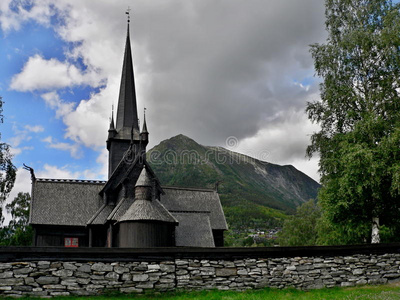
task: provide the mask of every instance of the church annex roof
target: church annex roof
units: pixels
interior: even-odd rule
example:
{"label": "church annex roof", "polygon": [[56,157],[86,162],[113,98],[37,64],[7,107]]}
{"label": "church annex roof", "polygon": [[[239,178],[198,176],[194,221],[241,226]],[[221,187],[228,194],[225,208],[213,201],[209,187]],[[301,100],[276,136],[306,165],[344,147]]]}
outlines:
{"label": "church annex roof", "polygon": [[176,236],[176,246],[204,247],[213,247],[215,246],[210,220],[210,214],[206,212],[174,212],[173,215],[179,222],[179,226],[176,227],[175,238]]}
{"label": "church annex roof", "polygon": [[227,230],[228,228],[218,193],[214,190],[208,189],[196,189],[162,186],[165,194],[161,196],[160,202],[172,213],[179,212],[199,212],[210,211],[210,220],[211,228],[214,229]]}
{"label": "church annex roof", "polygon": [[113,206],[104,204],[101,207],[93,216],[87,223],[87,225],[103,225],[106,223],[107,219],[107,218],[113,210]]}
{"label": "church annex roof", "polygon": [[37,179],[33,182],[32,195],[32,199],[30,217],[30,224],[37,224],[58,225],[73,226],[85,226],[86,224],[100,208],[102,203],[102,199],[99,195],[99,191],[103,188],[105,181],[87,180],[51,179]]}

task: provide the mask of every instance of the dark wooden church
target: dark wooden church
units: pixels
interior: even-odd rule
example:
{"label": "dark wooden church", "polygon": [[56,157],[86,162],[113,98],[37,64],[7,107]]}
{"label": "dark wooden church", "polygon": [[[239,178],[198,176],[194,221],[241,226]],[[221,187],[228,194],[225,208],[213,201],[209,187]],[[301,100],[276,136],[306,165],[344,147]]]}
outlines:
{"label": "dark wooden church", "polygon": [[139,129],[128,20],[128,26],[116,120],[111,119],[106,145],[109,152],[108,181],[84,180],[71,180],[32,178],[32,197],[30,215],[30,223],[34,229],[34,246],[98,247],[167,247],[174,246],[217,247],[224,246],[223,232],[228,229],[218,194],[215,190],[170,187],[162,186],[146,160],[146,149],[149,139],[145,117],[142,130]]}

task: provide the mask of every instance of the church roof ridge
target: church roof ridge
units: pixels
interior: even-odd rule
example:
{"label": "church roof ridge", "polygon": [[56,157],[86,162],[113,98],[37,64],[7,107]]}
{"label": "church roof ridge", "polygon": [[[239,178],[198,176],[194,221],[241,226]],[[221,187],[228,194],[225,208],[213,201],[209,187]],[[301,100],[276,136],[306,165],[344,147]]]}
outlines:
{"label": "church roof ridge", "polygon": [[184,187],[170,186],[166,186],[162,185],[161,187],[164,189],[184,190],[189,191],[194,191],[211,192],[216,192],[216,190],[215,189],[207,188],[189,187]]}
{"label": "church roof ridge", "polygon": [[104,184],[107,182],[103,180],[95,180],[77,179],[63,179],[45,178],[36,178],[36,181],[43,182],[62,182],[85,183],[89,183]]}

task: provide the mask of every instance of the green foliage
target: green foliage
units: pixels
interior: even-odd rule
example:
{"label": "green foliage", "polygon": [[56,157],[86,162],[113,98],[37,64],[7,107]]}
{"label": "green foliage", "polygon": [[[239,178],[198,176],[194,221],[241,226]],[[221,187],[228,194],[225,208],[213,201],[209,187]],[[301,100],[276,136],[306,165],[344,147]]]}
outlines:
{"label": "green foliage", "polygon": [[[321,101],[308,103],[307,112],[310,119],[321,126],[321,130],[313,135],[307,152],[310,157],[317,152],[320,156],[320,168],[322,188],[317,196],[324,211],[324,219],[319,226],[328,236],[320,238],[322,243],[351,242],[361,243],[368,241],[367,233],[373,217],[379,217],[381,223],[390,228],[399,225],[397,221],[400,205],[400,97],[399,93],[400,71],[400,5],[388,0],[326,0],[326,27],[329,35],[326,44],[316,44],[311,46],[311,52],[315,62],[315,69],[318,75],[324,79],[321,85]],[[347,232],[345,239],[338,238],[339,235]],[[334,240],[329,242],[328,235]]]}
{"label": "green foliage", "polygon": [[288,216],[282,212],[264,207],[250,203],[247,205],[241,205],[233,207],[229,206],[224,208],[224,212],[226,217],[227,222],[232,229],[240,230],[244,230],[248,228],[261,229],[279,227],[283,224],[283,220]]}
{"label": "green foliage", "polygon": [[28,246],[32,244],[33,231],[30,225],[28,225],[29,220],[30,202],[31,199],[29,193],[25,193],[19,192],[12,202],[6,205],[7,212],[11,213],[12,219],[8,225],[0,229],[0,245],[7,246]]}
{"label": "green foliage", "polygon": [[295,215],[289,216],[284,222],[283,226],[282,231],[278,233],[278,242],[280,246],[307,246],[316,245],[317,239],[317,222],[321,215],[321,210],[318,204],[316,204],[314,200],[310,200],[297,208]]}
{"label": "green foliage", "polygon": [[[10,152],[10,147],[8,144],[0,142],[0,225],[3,223],[4,219],[2,215],[2,206],[14,185],[15,180],[16,176],[16,168],[12,162],[12,155]],[[2,101],[2,97],[0,97],[0,123],[3,123],[3,106],[4,102]]]}

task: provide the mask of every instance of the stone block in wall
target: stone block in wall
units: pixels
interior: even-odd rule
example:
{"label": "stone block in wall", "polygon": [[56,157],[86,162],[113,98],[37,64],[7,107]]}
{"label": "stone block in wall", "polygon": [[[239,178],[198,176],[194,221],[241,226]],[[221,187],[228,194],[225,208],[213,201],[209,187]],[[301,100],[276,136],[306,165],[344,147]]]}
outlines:
{"label": "stone block in wall", "polygon": [[52,274],[53,276],[62,277],[69,277],[73,275],[73,271],[71,270],[63,269],[59,269],[61,270],[53,271]]}
{"label": "stone block in wall", "polygon": [[217,268],[215,271],[215,275],[218,276],[224,277],[233,276],[237,275],[237,268]]}
{"label": "stone block in wall", "polygon": [[164,272],[170,273],[175,272],[175,265],[165,264],[160,264],[160,269],[163,273]]}
{"label": "stone block in wall", "polygon": [[68,292],[51,292],[50,295],[53,296],[68,296],[71,294]]}
{"label": "stone block in wall", "polygon": [[43,270],[37,272],[33,272],[29,274],[30,277],[35,278],[43,276],[48,276],[52,273],[50,272],[49,272],[44,269],[41,269]]}
{"label": "stone block in wall", "polygon": [[143,282],[145,283],[141,283],[136,286],[137,288],[142,289],[153,289],[154,287],[154,283],[150,282]]}
{"label": "stone block in wall", "polygon": [[31,273],[33,270],[33,268],[31,267],[27,267],[25,268],[14,269],[13,271],[14,275],[27,274]]}
{"label": "stone block in wall", "polygon": [[96,263],[92,265],[91,268],[92,271],[104,272],[108,272],[113,271],[113,266],[112,266],[109,264],[100,263]]}
{"label": "stone block in wall", "polygon": [[135,282],[143,282],[148,280],[149,276],[146,274],[136,274],[132,275],[132,281]]}
{"label": "stone block in wall", "polygon": [[57,269],[61,268],[62,264],[59,262],[52,262],[50,265],[50,269]]}
{"label": "stone block in wall", "polygon": [[55,284],[59,283],[60,279],[58,277],[48,276],[42,276],[38,278],[37,277],[36,281],[38,284],[43,285],[51,284]]}
{"label": "stone block in wall", "polygon": [[121,280],[124,281],[130,281],[132,277],[132,275],[128,273],[124,273],[123,275],[122,273]]}
{"label": "stone block in wall", "polygon": [[12,278],[13,276],[13,272],[11,271],[7,271],[0,273],[0,279],[8,278]]}
{"label": "stone block in wall", "polygon": [[118,274],[122,274],[127,273],[129,272],[129,268],[121,266],[115,266],[114,268],[114,272],[116,272]]}
{"label": "stone block in wall", "polygon": [[0,270],[9,269],[13,268],[12,267],[11,263],[0,263]]}
{"label": "stone block in wall", "polygon": [[84,272],[78,272],[78,271],[74,273],[75,277],[82,278],[89,278],[90,276],[88,273]]}
{"label": "stone block in wall", "polygon": [[105,279],[110,280],[118,281],[120,275],[115,272],[110,272],[105,275]]}
{"label": "stone block in wall", "polygon": [[142,293],[143,291],[143,289],[139,289],[135,287],[128,287],[126,288],[120,288],[120,292],[125,293]]}
{"label": "stone block in wall", "polygon": [[62,290],[66,289],[66,287],[60,284],[52,284],[48,285],[43,285],[43,288],[47,290]]}
{"label": "stone block in wall", "polygon": [[78,267],[73,263],[68,262],[64,262],[63,265],[64,269],[71,270],[77,270]]}
{"label": "stone block in wall", "polygon": [[17,286],[13,287],[13,291],[20,291],[29,292],[33,290],[34,289],[30,286],[20,285],[22,286]]}
{"label": "stone block in wall", "polygon": [[73,278],[69,278],[71,279],[66,279],[61,281],[61,285],[70,286],[77,286],[78,284],[77,279]]}
{"label": "stone block in wall", "polygon": [[207,275],[212,276],[210,275],[215,275],[215,267],[202,267],[198,268],[200,269],[200,275]]}
{"label": "stone block in wall", "polygon": [[89,283],[90,281],[90,279],[88,278],[76,278],[77,283],[83,285],[85,285]]}
{"label": "stone block in wall", "polygon": [[91,265],[87,264],[84,264],[80,266],[77,270],[78,272],[89,273],[91,272]]}

